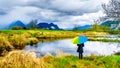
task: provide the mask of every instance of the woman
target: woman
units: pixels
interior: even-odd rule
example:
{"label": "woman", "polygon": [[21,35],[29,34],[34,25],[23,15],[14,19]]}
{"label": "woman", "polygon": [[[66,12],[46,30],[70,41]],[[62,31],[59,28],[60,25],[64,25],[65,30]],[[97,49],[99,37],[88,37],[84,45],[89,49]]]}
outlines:
{"label": "woman", "polygon": [[79,52],[79,59],[82,59],[83,57],[83,51],[84,43],[80,44],[77,44],[78,47],[77,52]]}

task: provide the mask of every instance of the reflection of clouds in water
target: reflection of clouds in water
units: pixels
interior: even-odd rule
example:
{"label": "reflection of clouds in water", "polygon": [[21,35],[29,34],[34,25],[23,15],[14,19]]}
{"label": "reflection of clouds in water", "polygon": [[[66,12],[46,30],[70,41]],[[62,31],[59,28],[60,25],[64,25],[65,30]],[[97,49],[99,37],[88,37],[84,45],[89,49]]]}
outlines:
{"label": "reflection of clouds in water", "polygon": [[[54,55],[56,55],[56,51],[58,50],[63,52],[64,53],[68,53],[74,55],[78,55],[77,51],[76,53],[77,48],[76,44],[72,44],[71,41],[71,39],[66,39],[68,40],[63,40],[51,42],[38,43],[36,46],[27,46],[26,45],[25,50],[29,51],[30,50],[37,52],[41,52],[40,53],[45,55],[45,54],[49,52],[50,53]],[[120,43],[105,42],[97,42],[89,41],[85,43],[84,50],[84,55],[91,55],[91,53],[95,54],[96,55],[110,55],[114,53],[114,50],[116,53],[119,49],[120,51],[120,48],[119,48],[116,46],[120,44]]]}
{"label": "reflection of clouds in water", "polygon": [[35,47],[33,46],[28,45],[28,46],[25,47],[25,51],[35,51]]}
{"label": "reflection of clouds in water", "polygon": [[112,43],[112,44],[109,42],[87,42],[85,48],[85,50],[89,50],[89,52],[91,52],[95,53],[95,52],[99,54],[100,55],[110,55],[114,53],[114,51],[118,49],[117,47],[117,43]]}

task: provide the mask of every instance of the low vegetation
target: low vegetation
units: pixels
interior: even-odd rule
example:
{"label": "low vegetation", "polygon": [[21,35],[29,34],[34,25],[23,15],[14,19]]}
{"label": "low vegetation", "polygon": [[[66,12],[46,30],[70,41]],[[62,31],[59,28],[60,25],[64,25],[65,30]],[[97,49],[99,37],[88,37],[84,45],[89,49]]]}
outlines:
{"label": "low vegetation", "polygon": [[[0,55],[3,55],[4,51],[7,52],[5,51],[9,51],[15,49],[22,49],[27,45],[33,45],[39,43],[37,42],[41,42],[53,40],[65,38],[70,38],[76,36],[77,34],[71,31],[59,31],[53,30],[55,31],[47,30],[1,30],[0,33],[0,40],[1,38],[0,43]],[[45,39],[44,41],[42,40]]]}
{"label": "low vegetation", "polygon": [[[100,39],[95,39],[98,37],[102,35],[110,34],[108,32],[104,32],[88,31],[70,31],[58,30],[60,31],[54,30],[1,30],[0,33],[0,64],[0,68],[69,68],[67,67],[72,68],[111,68],[109,67],[115,68],[119,68],[120,66],[120,57],[118,52],[116,55],[110,56],[96,56],[92,55],[88,57],[84,57],[84,59],[80,60],[79,60],[77,56],[67,55],[61,55],[57,56],[47,55],[40,58],[36,58],[35,53],[33,52],[29,52],[27,53],[23,51],[18,51],[19,49],[23,49],[26,45],[31,45],[31,46],[38,43],[39,42],[44,42],[51,41],[59,39],[72,38],[80,35],[84,35],[88,37],[90,39],[88,40],[97,41],[103,41],[107,42],[109,41],[120,42],[119,40]],[[17,51],[15,51],[16,50],[17,48]],[[14,51],[13,51],[10,50],[14,50]],[[8,51],[12,51],[11,52],[10,52]]]}
{"label": "low vegetation", "polygon": [[95,41],[104,41],[106,42],[111,41],[109,42],[113,41],[116,42],[120,42],[120,40],[116,40],[102,39],[96,39],[97,37],[101,35],[105,35],[109,33],[105,32],[101,32],[91,31],[73,31],[57,30],[1,30],[0,33],[0,39],[3,39],[1,40],[0,41],[0,55],[4,55],[4,53],[6,53],[8,51],[15,49],[22,49],[27,45],[33,45],[38,43],[39,42],[44,42],[51,41],[59,39],[72,38],[80,35],[84,35],[88,37],[90,39],[88,40]]}
{"label": "low vegetation", "polygon": [[120,40],[116,39],[115,40],[111,39],[105,39],[107,38],[100,39],[94,38],[90,38],[88,39],[92,41],[96,41],[107,42],[120,42]]}
{"label": "low vegetation", "polygon": [[1,57],[0,60],[0,68],[120,68],[120,55],[104,56],[97,56],[93,55],[84,57],[82,60],[78,59],[78,57],[77,56],[67,55],[63,55],[53,56],[49,54],[46,55],[40,58],[36,58],[35,55],[35,53],[33,52],[26,52],[26,53],[22,51],[13,51],[11,52],[7,55],[5,57]]}

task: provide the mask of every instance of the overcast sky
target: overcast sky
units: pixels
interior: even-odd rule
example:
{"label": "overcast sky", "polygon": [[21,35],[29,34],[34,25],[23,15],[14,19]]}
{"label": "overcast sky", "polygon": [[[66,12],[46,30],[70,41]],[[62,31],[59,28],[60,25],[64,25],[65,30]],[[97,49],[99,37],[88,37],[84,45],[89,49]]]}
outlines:
{"label": "overcast sky", "polygon": [[72,27],[76,25],[82,25],[91,24],[95,23],[93,21],[98,18],[104,15],[102,9],[101,5],[102,3],[106,3],[109,1],[107,0],[0,0],[0,26],[2,27],[3,25],[7,25],[14,21],[18,20],[22,20],[20,21],[27,23],[32,20],[37,19],[40,21],[38,22],[52,22],[56,24],[61,28],[67,28]]}

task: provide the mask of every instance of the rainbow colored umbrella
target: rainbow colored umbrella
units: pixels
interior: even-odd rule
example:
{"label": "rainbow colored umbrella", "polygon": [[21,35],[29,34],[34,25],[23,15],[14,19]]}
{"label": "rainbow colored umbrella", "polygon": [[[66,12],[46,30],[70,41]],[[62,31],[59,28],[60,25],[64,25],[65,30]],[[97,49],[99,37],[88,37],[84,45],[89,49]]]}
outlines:
{"label": "rainbow colored umbrella", "polygon": [[85,36],[79,36],[74,38],[73,38],[71,42],[74,44],[80,44],[84,43],[88,41],[88,38]]}

